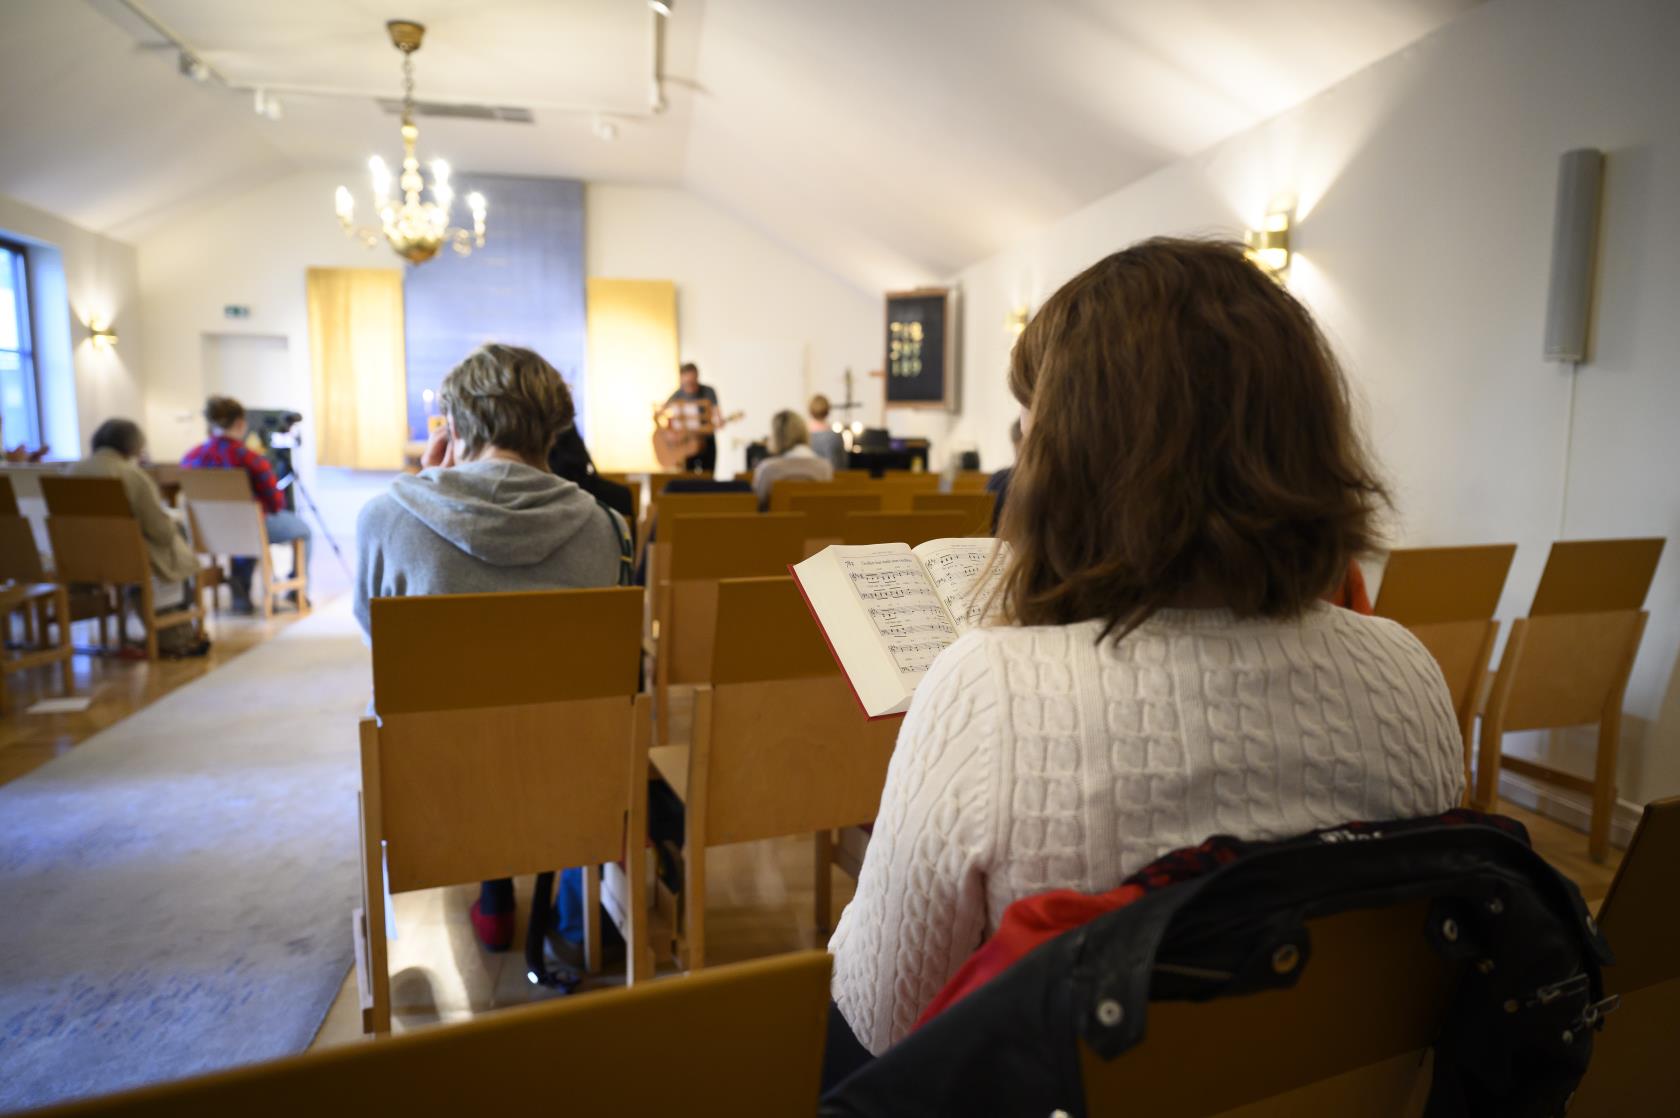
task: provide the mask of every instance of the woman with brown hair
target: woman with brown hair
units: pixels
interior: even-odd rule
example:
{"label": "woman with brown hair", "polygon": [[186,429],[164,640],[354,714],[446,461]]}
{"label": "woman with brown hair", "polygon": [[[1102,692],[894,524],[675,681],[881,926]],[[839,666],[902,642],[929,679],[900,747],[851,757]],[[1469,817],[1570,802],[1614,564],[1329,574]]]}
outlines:
{"label": "woman with brown hair", "polygon": [[901,731],[858,889],[833,938],[835,1002],[861,1043],[876,1054],[902,1035],[1014,900],[1051,888],[1104,891],[1163,853],[1221,832],[1249,839],[1278,838],[1341,822],[1440,813],[1459,802],[1461,745],[1443,677],[1425,649],[1399,626],[1320,602],[1375,539],[1375,514],[1386,498],[1355,433],[1341,371],[1306,309],[1228,244],[1156,238],[1110,256],[1070,281],[1043,306],[1016,344],[1008,383],[1022,406],[1024,435],[1000,532],[1012,547],[995,625],[969,632],[937,660],[918,689]]}

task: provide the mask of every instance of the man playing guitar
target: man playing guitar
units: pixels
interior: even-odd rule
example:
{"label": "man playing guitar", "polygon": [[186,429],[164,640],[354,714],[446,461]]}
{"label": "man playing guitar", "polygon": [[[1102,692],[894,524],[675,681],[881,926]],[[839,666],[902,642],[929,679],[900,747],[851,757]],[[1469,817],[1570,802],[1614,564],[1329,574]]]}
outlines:
{"label": "man playing guitar", "polygon": [[[715,470],[717,452],[714,432],[723,422],[718,410],[717,394],[712,387],[701,384],[698,366],[692,362],[685,362],[680,369],[680,387],[669,397],[661,411],[655,436],[656,449],[661,449],[661,438],[669,448],[681,446],[685,440],[690,452],[683,458],[683,469],[711,475]],[[666,456],[662,450],[660,457],[663,462]]]}

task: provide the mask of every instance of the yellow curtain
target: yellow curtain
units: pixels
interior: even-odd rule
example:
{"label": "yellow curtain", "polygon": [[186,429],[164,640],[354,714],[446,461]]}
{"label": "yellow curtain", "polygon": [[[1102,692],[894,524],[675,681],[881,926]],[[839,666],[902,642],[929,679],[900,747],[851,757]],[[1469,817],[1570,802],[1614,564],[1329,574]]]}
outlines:
{"label": "yellow curtain", "polygon": [[587,433],[591,454],[603,470],[645,469],[656,464],[652,448],[652,408],[665,400],[677,385],[678,346],[675,284],[668,280],[587,279]]}
{"label": "yellow curtain", "polygon": [[364,469],[400,469],[403,465],[407,431],[402,273],[393,269],[310,268],[307,273],[307,296],[314,393],[316,457],[319,464]]}

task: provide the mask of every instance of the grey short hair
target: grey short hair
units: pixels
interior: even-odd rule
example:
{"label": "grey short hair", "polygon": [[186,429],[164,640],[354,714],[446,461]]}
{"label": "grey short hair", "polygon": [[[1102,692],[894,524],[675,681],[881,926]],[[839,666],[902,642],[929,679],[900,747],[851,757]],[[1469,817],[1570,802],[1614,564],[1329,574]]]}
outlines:
{"label": "grey short hair", "polygon": [[133,421],[121,418],[112,418],[101,423],[91,437],[91,449],[96,452],[101,449],[112,449],[126,458],[137,458],[144,449],[146,442],[142,429]]}

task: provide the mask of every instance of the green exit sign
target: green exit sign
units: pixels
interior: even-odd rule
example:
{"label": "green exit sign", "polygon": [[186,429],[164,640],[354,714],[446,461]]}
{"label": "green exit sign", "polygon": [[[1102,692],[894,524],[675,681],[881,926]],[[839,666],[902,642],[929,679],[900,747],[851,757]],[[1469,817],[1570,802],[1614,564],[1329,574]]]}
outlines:
{"label": "green exit sign", "polygon": [[224,317],[230,319],[246,319],[250,318],[252,312],[250,306],[229,304],[230,305],[224,305],[223,310]]}

